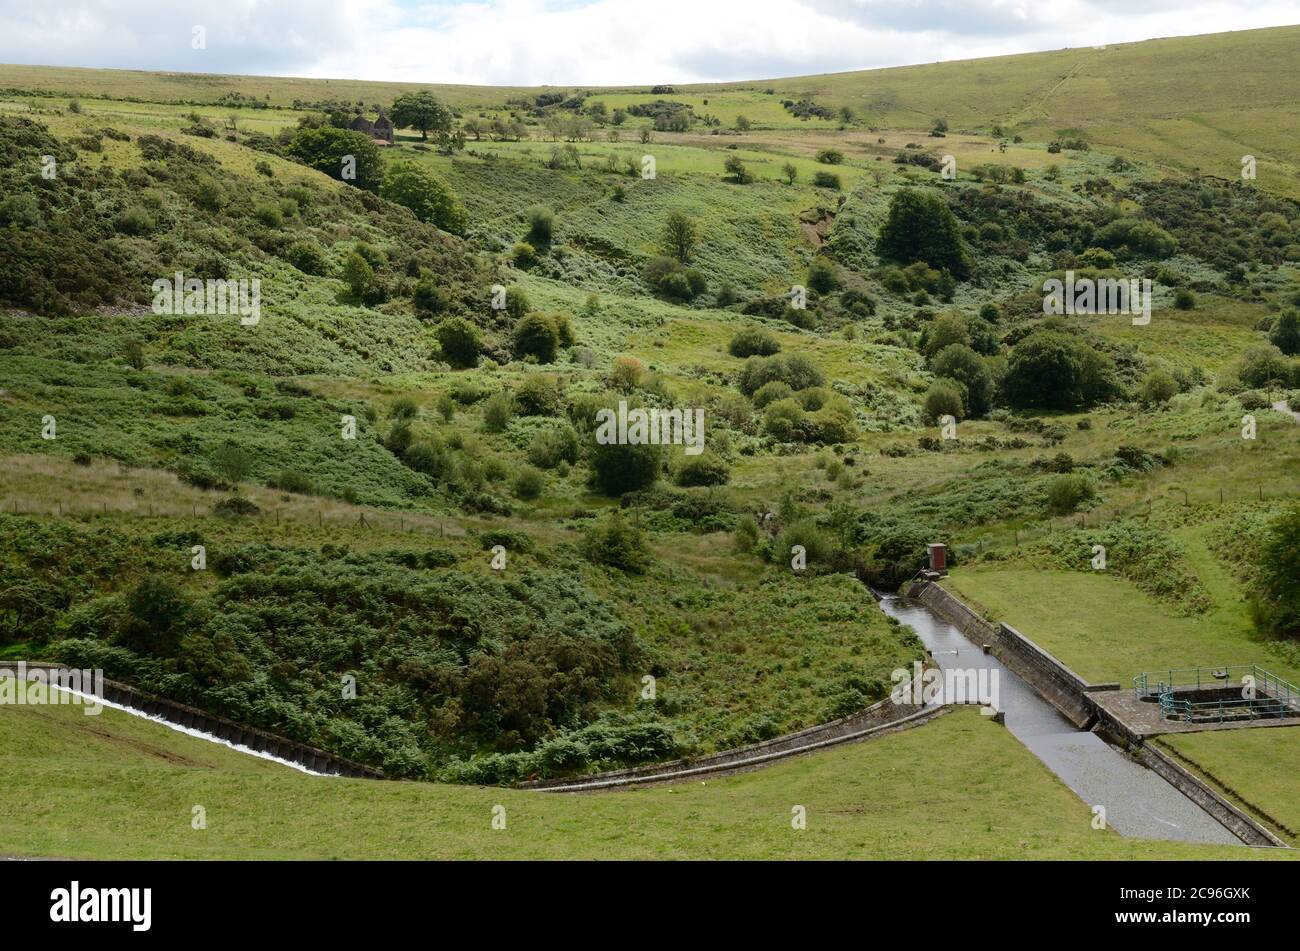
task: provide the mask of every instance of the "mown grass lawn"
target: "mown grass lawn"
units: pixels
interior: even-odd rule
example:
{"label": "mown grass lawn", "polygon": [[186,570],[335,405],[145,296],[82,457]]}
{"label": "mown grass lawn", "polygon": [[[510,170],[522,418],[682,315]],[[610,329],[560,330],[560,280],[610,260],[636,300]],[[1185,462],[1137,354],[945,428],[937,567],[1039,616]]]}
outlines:
{"label": "mown grass lawn", "polygon": [[[0,751],[6,766],[0,781],[0,853],[91,858],[497,859],[958,858],[1256,858],[1282,855],[1255,850],[1124,839],[1114,832],[1092,830],[1090,811],[1009,733],[971,710],[957,711],[925,726],[881,739],[813,754],[744,775],[633,791],[582,795],[312,777],[199,740],[109,709],[95,718],[70,707],[0,707]],[[793,807],[806,808],[807,830],[791,829]],[[191,828],[195,805],[204,807],[207,829]],[[506,829],[491,828],[495,806],[505,807]]]}
{"label": "mown grass lawn", "polygon": [[1300,670],[1279,651],[1276,645],[1253,634],[1241,593],[1223,567],[1205,550],[1205,534],[1214,529],[1211,525],[1176,533],[1185,550],[1187,566],[1202,582],[1215,604],[1210,613],[1199,617],[1176,617],[1170,606],[1153,599],[1122,578],[1100,572],[977,567],[955,569],[946,584],[958,595],[983,608],[991,618],[1007,622],[1091,682],[1117,681],[1126,686],[1142,671],[1189,667],[1255,663],[1294,683],[1300,676]]}
{"label": "mown grass lawn", "polygon": [[1300,792],[1294,779],[1300,770],[1300,728],[1278,727],[1177,734],[1161,737],[1158,742],[1236,802],[1263,820],[1293,845],[1300,843]]}

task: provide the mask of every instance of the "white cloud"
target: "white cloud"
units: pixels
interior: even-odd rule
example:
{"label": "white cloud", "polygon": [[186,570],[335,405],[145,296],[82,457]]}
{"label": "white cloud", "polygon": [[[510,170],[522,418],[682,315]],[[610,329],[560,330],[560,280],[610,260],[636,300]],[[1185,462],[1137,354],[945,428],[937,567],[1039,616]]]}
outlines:
{"label": "white cloud", "polygon": [[[1249,5],[1213,0],[1150,0],[1136,13],[1128,0],[588,0],[492,0],[440,2],[389,0],[205,0],[177,3],[142,0],[65,0],[54,8],[20,0],[0,0],[0,61],[132,68],[487,84],[633,84],[748,79],[945,60],[1285,24],[1299,19],[1294,0],[1267,0]],[[192,28],[199,24],[207,30],[207,49],[191,49]]]}

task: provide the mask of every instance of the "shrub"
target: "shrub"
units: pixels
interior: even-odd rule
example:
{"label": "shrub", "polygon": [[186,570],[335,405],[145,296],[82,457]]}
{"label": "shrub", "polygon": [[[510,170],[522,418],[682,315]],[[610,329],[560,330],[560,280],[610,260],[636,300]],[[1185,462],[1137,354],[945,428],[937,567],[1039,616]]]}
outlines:
{"label": "shrub", "polygon": [[1260,583],[1258,596],[1252,607],[1257,623],[1268,631],[1279,635],[1293,637],[1300,633],[1300,547],[1295,542],[1300,536],[1300,507],[1292,506],[1271,520],[1260,548],[1258,570]]}
{"label": "shrub", "polygon": [[658,480],[662,467],[662,455],[660,446],[647,443],[635,444],[597,443],[592,446],[590,458],[593,484],[598,491],[611,497],[649,487]]}
{"label": "shrub", "polygon": [[796,391],[824,384],[824,374],[803,354],[779,354],[768,357],[750,357],[739,372],[738,386],[748,396],[752,396],[763,384],[780,379]]}
{"label": "shrub", "polygon": [[761,409],[779,400],[789,399],[794,396],[794,392],[790,386],[781,380],[775,380],[761,386],[752,396],[752,402],[755,408]]}
{"label": "shrub", "polygon": [[312,494],[314,489],[312,480],[305,474],[297,470],[285,469],[280,471],[270,484],[275,488],[281,491],[298,494]]}
{"label": "shrub", "polygon": [[465,214],[450,188],[437,176],[426,168],[409,163],[403,162],[391,166],[384,177],[380,192],[384,199],[407,208],[421,221],[432,224],[448,233],[461,234],[465,225]]}
{"label": "shrub", "polygon": [[527,455],[530,463],[542,469],[552,469],[564,462],[571,464],[577,463],[579,447],[577,433],[569,423],[559,423],[537,431],[530,442]]}
{"label": "shrub", "polygon": [[484,428],[490,432],[501,432],[508,426],[514,415],[515,406],[513,397],[510,393],[502,391],[495,394],[488,399],[484,407]]}
{"label": "shrub", "polygon": [[937,422],[942,416],[951,416],[957,421],[966,417],[964,388],[955,382],[943,379],[939,379],[934,382],[926,392],[923,402],[924,417],[931,422]]}
{"label": "shrub", "polygon": [[828,258],[819,256],[814,259],[809,268],[807,276],[808,287],[820,294],[829,294],[839,286],[839,280],[834,265]]}
{"label": "shrub", "polygon": [[453,365],[463,367],[472,367],[477,364],[482,345],[477,328],[461,317],[451,317],[440,322],[434,331],[444,358]]}
{"label": "shrub", "polygon": [[1194,309],[1196,305],[1196,295],[1190,290],[1185,288],[1181,288],[1176,291],[1174,298],[1174,305],[1176,309],[1184,311]]}
{"label": "shrub", "polygon": [[1291,374],[1290,366],[1280,350],[1271,345],[1249,347],[1234,366],[1236,377],[1246,386],[1253,388],[1263,388],[1288,381]]}
{"label": "shrub", "polygon": [[525,379],[514,393],[516,409],[523,416],[556,416],[561,413],[564,405],[564,394],[563,387],[558,378],[545,374],[534,374]]}
{"label": "shrub", "polygon": [[819,171],[815,173],[812,183],[815,187],[824,188],[836,191],[841,190],[841,180],[839,175],[826,171]]}
{"label": "shrub", "polygon": [[820,568],[830,568],[834,555],[834,547],[828,535],[818,527],[812,518],[797,520],[780,531],[773,543],[773,552],[775,558],[788,564],[793,557],[792,549],[797,545],[804,547],[807,569],[811,571]]}
{"label": "shrub", "polygon": [[532,356],[540,363],[554,363],[560,344],[560,336],[554,321],[550,316],[540,313],[528,313],[514,327],[513,338],[514,353],[518,357]]}
{"label": "shrub", "polygon": [[449,449],[439,441],[421,441],[411,443],[402,453],[402,462],[411,469],[429,476],[440,481],[450,476],[454,469],[454,459]]}
{"label": "shrub", "polygon": [[1144,403],[1151,404],[1161,404],[1166,403],[1178,393],[1178,383],[1170,373],[1162,369],[1155,369],[1145,377],[1141,389],[1141,398]]}
{"label": "shrub", "polygon": [[1058,515],[1065,515],[1078,511],[1081,506],[1095,498],[1096,490],[1091,478],[1083,473],[1058,474],[1049,482],[1046,495],[1048,512]]}
{"label": "shrub", "polygon": [[323,248],[313,240],[301,240],[289,245],[282,255],[289,264],[305,274],[320,276],[326,275],[329,270],[329,261]]}
{"label": "shrub", "polygon": [[1300,311],[1291,310],[1283,313],[1271,330],[1269,338],[1271,343],[1283,354],[1291,356],[1300,355]]}
{"label": "shrub", "polygon": [[418,282],[412,293],[412,303],[418,313],[436,315],[445,312],[450,304],[450,296],[447,291],[437,285],[434,281],[426,279]]}
{"label": "shrub", "polygon": [[802,439],[804,432],[802,426],[805,416],[803,409],[795,399],[787,398],[774,401],[766,407],[764,414],[764,425],[767,432],[774,437],[782,441],[796,441]]}
{"label": "shrub", "polygon": [[992,406],[994,387],[992,375],[985,360],[969,347],[955,342],[943,348],[934,358],[931,369],[937,377],[950,379],[959,383],[965,394],[965,406],[969,415],[975,417],[983,416]]}
{"label": "shrub", "polygon": [[536,249],[532,244],[521,240],[513,246],[510,253],[513,265],[520,270],[527,270],[537,264],[539,259]]}
{"label": "shrub", "polygon": [[844,154],[840,150],[827,148],[820,150],[816,153],[816,161],[824,164],[833,165],[838,165],[844,163]]}
{"label": "shrub", "polygon": [[780,351],[780,344],[774,336],[766,331],[759,328],[747,328],[739,332],[731,339],[728,349],[730,354],[737,357],[762,356],[770,356]]}
{"label": "shrub", "polygon": [[513,484],[513,491],[517,498],[524,500],[531,500],[540,496],[543,492],[545,481],[543,474],[538,470],[529,466],[524,466],[515,478]]}
{"label": "shrub", "polygon": [[1010,354],[1003,386],[1011,405],[1024,408],[1073,409],[1090,406],[1119,394],[1120,389],[1110,359],[1080,339],[1059,331],[1041,330],[1030,334],[1015,345]]}
{"label": "shrub", "polygon": [[726,484],[730,477],[729,467],[725,461],[715,454],[707,452],[696,456],[685,456],[674,472],[674,480],[677,485],[685,487],[700,486],[714,486]]}
{"label": "shrub", "polygon": [[529,208],[526,213],[526,218],[529,228],[527,235],[528,241],[535,246],[542,247],[549,246],[553,240],[555,215],[551,209],[540,205],[536,205]]}
{"label": "shrub", "polygon": [[644,572],[649,564],[649,553],[641,532],[627,521],[619,511],[613,511],[602,524],[589,528],[585,534],[582,546],[583,555],[592,563],[615,568],[628,573],[639,574]]}

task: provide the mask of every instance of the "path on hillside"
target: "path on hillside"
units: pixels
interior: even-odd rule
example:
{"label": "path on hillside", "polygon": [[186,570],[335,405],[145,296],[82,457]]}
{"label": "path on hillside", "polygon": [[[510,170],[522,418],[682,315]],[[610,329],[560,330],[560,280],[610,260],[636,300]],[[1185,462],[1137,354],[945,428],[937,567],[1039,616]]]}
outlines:
{"label": "path on hillside", "polygon": [[1290,416],[1298,422],[1300,422],[1300,411],[1294,410],[1290,408],[1287,400],[1280,400],[1272,403],[1272,408],[1276,411]]}

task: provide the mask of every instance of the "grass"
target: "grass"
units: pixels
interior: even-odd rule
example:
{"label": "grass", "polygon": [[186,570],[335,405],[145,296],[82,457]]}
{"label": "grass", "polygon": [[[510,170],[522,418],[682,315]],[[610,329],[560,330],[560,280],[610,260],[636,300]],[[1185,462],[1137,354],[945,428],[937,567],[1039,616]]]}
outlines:
{"label": "grass", "polygon": [[[89,719],[78,707],[0,708],[0,752],[8,765],[0,785],[0,853],[88,858],[293,859],[661,859],[1032,858],[1113,859],[1282,857],[1259,850],[1122,839],[1116,832],[1092,830],[1090,810],[1005,731],[970,708],[893,736],[813,754],[739,776],[614,793],[574,795],[310,777],[111,710]],[[807,830],[791,829],[794,806],[806,808]],[[192,829],[193,807],[203,806],[207,829]],[[506,829],[491,828],[496,806],[505,808]]]}
{"label": "grass", "polygon": [[1291,727],[1174,734],[1161,737],[1158,742],[1236,803],[1268,824],[1293,846],[1300,843],[1300,794],[1296,790],[1295,777],[1300,766],[1300,732]]}
{"label": "grass", "polygon": [[1172,607],[1146,595],[1129,582],[1103,572],[1042,570],[1025,567],[995,568],[980,566],[955,569],[946,583],[955,593],[982,607],[991,618],[1007,622],[1089,681],[1130,683],[1133,676],[1146,670],[1256,663],[1283,678],[1296,683],[1300,670],[1291,653],[1275,642],[1265,641],[1254,633],[1238,586],[1205,548],[1205,534],[1214,530],[1214,523],[1174,533],[1186,553],[1185,564],[1208,591],[1214,605],[1209,613],[1198,617],[1175,617]]}

